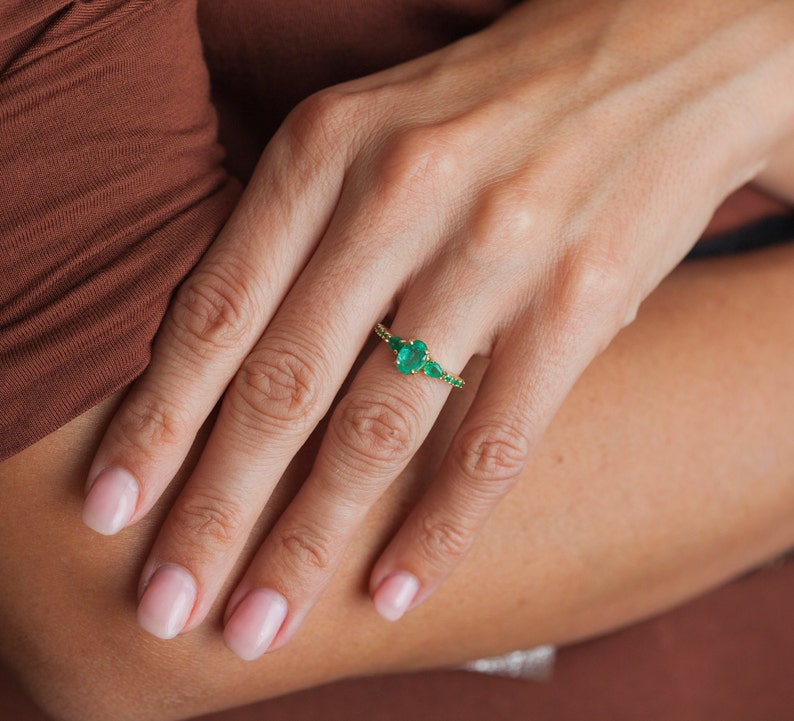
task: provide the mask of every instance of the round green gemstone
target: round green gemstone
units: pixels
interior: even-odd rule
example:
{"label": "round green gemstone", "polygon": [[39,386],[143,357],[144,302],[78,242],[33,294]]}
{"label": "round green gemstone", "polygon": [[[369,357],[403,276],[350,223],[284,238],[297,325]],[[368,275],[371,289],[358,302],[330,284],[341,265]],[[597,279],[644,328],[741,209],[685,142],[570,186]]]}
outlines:
{"label": "round green gemstone", "polygon": [[426,375],[432,378],[442,378],[444,374],[442,367],[437,362],[433,361],[428,361],[425,365],[423,369]]}
{"label": "round green gemstone", "polygon": [[389,348],[398,353],[402,345],[402,339],[396,336],[392,336],[387,342]]}
{"label": "round green gemstone", "polygon": [[406,374],[412,374],[418,372],[426,363],[428,355],[427,347],[425,343],[419,340],[413,340],[413,341],[402,344],[397,354],[396,365],[399,372]]}

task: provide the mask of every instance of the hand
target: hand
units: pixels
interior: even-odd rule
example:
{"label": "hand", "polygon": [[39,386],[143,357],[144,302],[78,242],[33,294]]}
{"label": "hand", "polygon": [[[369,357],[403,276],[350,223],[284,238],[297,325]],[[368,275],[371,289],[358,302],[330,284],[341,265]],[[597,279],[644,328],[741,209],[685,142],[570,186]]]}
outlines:
{"label": "hand", "polygon": [[[156,343],[152,364],[133,388],[110,426],[90,472],[85,519],[108,534],[143,518],[173,478],[200,426],[223,395],[219,413],[198,465],[173,506],[142,573],[139,620],[151,632],[167,638],[200,624],[238,558],[256,519],[287,465],[329,408],[376,323],[389,316],[392,333],[423,340],[447,373],[459,374],[474,354],[491,358],[485,377],[435,479],[374,566],[369,587],[380,614],[393,619],[427,599],[465,553],[490,511],[512,486],[565,395],[587,365],[635,315],[640,303],[689,250],[721,199],[754,176],[791,122],[792,6],[788,2],[675,3],[640,0],[537,0],[518,7],[488,29],[434,54],[315,95],[296,109],[266,148],[244,197],[224,231],[176,296]],[[362,519],[420,446],[450,392],[459,392],[440,380],[395,372],[393,354],[382,342],[365,360],[333,412],[313,469],[234,589],[227,605],[225,642],[245,659],[286,644],[322,592]]]}

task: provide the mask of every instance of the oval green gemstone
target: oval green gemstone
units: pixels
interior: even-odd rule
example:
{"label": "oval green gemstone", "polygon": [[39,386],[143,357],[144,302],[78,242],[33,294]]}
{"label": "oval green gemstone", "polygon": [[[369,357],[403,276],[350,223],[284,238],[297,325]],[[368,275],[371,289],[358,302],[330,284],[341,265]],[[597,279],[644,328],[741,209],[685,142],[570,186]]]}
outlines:
{"label": "oval green gemstone", "polygon": [[425,365],[423,370],[426,375],[432,378],[442,378],[444,374],[442,367],[437,362],[433,361],[428,361]]}
{"label": "oval green gemstone", "polygon": [[415,340],[401,345],[395,363],[399,372],[406,374],[412,374],[418,372],[424,366],[428,356],[428,352],[425,343],[419,340]]}
{"label": "oval green gemstone", "polygon": [[387,342],[389,348],[398,353],[402,345],[402,339],[396,336],[392,336]]}

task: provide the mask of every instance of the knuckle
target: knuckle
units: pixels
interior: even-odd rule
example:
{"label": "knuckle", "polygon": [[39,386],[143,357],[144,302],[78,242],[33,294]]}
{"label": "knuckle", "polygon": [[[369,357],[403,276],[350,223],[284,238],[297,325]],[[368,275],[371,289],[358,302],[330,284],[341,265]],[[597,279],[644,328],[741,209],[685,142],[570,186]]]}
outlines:
{"label": "knuckle", "polygon": [[315,526],[304,523],[279,532],[273,539],[287,565],[287,571],[293,574],[299,574],[301,570],[324,570],[330,568],[332,561],[331,540],[327,534]]}
{"label": "knuckle", "polygon": [[433,566],[446,565],[450,560],[457,561],[463,558],[471,546],[471,534],[462,526],[449,520],[444,520],[428,514],[420,520],[418,542],[420,551],[425,560]]}
{"label": "knuckle", "polygon": [[504,183],[483,193],[480,198],[472,216],[472,225],[468,234],[466,250],[474,255],[475,262],[494,266],[520,257],[515,248],[525,247],[528,240],[537,234],[542,220],[535,194],[528,189],[517,185]]}
{"label": "knuckle", "polygon": [[225,269],[220,266],[200,268],[187,279],[175,296],[171,306],[168,320],[170,330],[182,344],[199,354],[236,348],[245,341],[250,329],[253,304],[242,280],[248,274],[237,274],[231,265]]}
{"label": "knuckle", "polygon": [[314,364],[309,361],[305,352],[297,347],[285,346],[279,349],[262,349],[251,354],[241,368],[235,380],[233,398],[244,403],[245,416],[251,418],[258,424],[277,422],[298,429],[312,427],[322,409],[322,380]]}
{"label": "knuckle", "polygon": [[535,232],[539,224],[539,217],[538,206],[535,194],[528,189],[517,184],[502,183],[498,186],[484,193],[480,200],[476,213],[478,224],[489,232],[497,230],[502,234],[508,234],[512,240],[519,239],[526,239]]}
{"label": "knuckle", "polygon": [[360,112],[360,104],[355,94],[344,92],[338,89],[325,89],[311,95],[294,108],[285,122],[289,137],[297,144],[300,149],[307,152],[313,157],[325,155],[339,145],[339,142],[355,123],[350,123],[354,116]]}
{"label": "knuckle", "polygon": [[411,415],[405,402],[387,395],[376,400],[351,394],[341,402],[333,425],[338,441],[352,459],[366,468],[378,467],[385,469],[398,464],[413,452],[418,434],[417,422]]}
{"label": "knuckle", "polygon": [[180,540],[192,547],[201,547],[208,544],[215,548],[219,547],[228,548],[243,538],[246,524],[246,515],[243,505],[227,497],[217,497],[204,493],[198,494],[194,492],[179,501],[175,523],[176,533]]}
{"label": "knuckle", "polygon": [[456,445],[457,464],[465,478],[476,483],[475,490],[484,495],[501,494],[515,482],[525,466],[530,453],[530,444],[529,435],[521,430],[515,423],[505,422],[490,422],[470,429],[462,434]]}
{"label": "knuckle", "polygon": [[441,126],[430,126],[409,129],[396,135],[386,145],[384,160],[381,167],[380,185],[388,202],[395,194],[400,200],[413,199],[425,205],[435,202],[440,193],[449,187],[460,175],[462,154],[454,133]]}
{"label": "knuckle", "polygon": [[606,323],[610,332],[616,332],[629,314],[628,308],[629,284],[629,268],[625,254],[618,252],[613,241],[592,240],[577,248],[563,259],[559,272],[559,309],[564,325],[577,329],[583,324]]}
{"label": "knuckle", "polygon": [[186,432],[190,433],[191,425],[188,417],[182,410],[168,402],[158,394],[150,392],[141,392],[134,395],[126,402],[123,409],[115,418],[115,425],[118,435],[116,439],[125,446],[145,451],[158,446],[178,446]]}

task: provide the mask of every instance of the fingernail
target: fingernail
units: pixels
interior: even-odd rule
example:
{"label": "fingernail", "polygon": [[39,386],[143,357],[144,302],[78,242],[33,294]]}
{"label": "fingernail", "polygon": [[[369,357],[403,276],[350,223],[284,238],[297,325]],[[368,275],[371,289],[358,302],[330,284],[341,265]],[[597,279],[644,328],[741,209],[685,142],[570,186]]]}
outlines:
{"label": "fingernail", "polygon": [[197,596],[197,587],[191,574],[179,565],[167,564],[157,569],[146,588],[138,606],[137,617],[139,625],[145,630],[162,639],[171,639],[178,635],[188,620]]}
{"label": "fingernail", "polygon": [[257,589],[248,593],[235,609],[224,630],[224,640],[228,648],[244,660],[251,661],[259,657],[267,651],[285,620],[288,610],[286,599],[281,594],[269,589]]}
{"label": "fingernail", "polygon": [[373,595],[373,602],[378,613],[387,620],[396,621],[404,615],[413,601],[419,589],[419,581],[413,574],[401,571],[390,575],[382,582]]}
{"label": "fingernail", "polygon": [[103,471],[93,483],[85,500],[82,515],[84,523],[93,530],[104,535],[114,535],[127,525],[135,510],[139,493],[138,483],[131,474],[121,468],[111,468]]}

